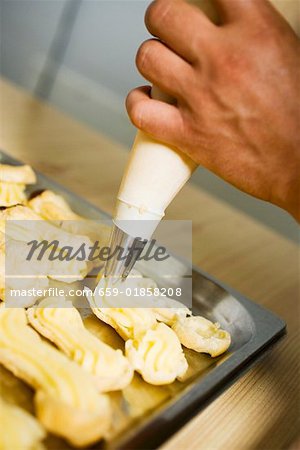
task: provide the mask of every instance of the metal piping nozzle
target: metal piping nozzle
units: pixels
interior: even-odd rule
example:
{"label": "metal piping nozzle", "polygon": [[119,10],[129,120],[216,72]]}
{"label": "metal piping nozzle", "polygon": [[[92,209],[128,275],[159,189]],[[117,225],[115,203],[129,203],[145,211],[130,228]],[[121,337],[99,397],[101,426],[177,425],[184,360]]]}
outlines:
{"label": "metal piping nozzle", "polygon": [[125,280],[141,254],[148,240],[131,236],[123,231],[114,224],[111,235],[109,247],[111,252],[114,256],[107,260],[105,265],[104,272],[105,277],[114,278],[117,280],[121,279]]}

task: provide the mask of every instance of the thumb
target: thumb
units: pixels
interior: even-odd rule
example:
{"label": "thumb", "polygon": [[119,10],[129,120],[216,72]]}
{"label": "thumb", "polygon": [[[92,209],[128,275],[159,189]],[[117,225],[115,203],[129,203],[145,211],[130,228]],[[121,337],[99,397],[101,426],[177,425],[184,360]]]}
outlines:
{"label": "thumb", "polygon": [[165,143],[176,146],[183,140],[183,120],[180,112],[176,105],[171,105],[159,100],[152,99],[150,95],[151,90],[151,86],[144,86],[132,90],[128,95],[126,101],[126,108],[131,121],[136,127],[150,135],[154,138]]}

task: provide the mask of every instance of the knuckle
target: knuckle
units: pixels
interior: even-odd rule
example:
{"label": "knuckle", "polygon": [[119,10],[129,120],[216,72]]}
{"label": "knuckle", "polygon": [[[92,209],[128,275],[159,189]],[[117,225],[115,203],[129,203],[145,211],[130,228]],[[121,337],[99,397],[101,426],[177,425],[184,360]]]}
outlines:
{"label": "knuckle", "polygon": [[145,14],[145,23],[147,27],[151,26],[154,22],[155,24],[155,18],[157,6],[157,0],[155,0],[151,2],[151,3],[148,7]]}
{"label": "knuckle", "polygon": [[147,9],[145,16],[145,22],[147,27],[151,29],[156,29],[161,23],[165,21],[165,20],[169,14],[171,7],[173,6],[174,0],[154,0],[149,6]]}
{"label": "knuckle", "polygon": [[151,41],[146,41],[142,43],[138,50],[136,57],[136,65],[141,72],[144,72],[148,65],[149,59],[149,52],[151,45]]}

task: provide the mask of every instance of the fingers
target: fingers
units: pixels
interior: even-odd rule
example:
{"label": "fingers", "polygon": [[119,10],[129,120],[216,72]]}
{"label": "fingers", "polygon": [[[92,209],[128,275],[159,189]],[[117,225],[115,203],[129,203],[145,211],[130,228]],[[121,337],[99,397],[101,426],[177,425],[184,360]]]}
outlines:
{"label": "fingers", "polygon": [[176,145],[183,139],[183,121],[180,112],[176,106],[172,105],[156,100],[150,98],[151,86],[145,86],[132,90],[127,97],[126,102],[126,106],[128,114],[133,124],[138,128],[154,137],[158,140],[172,145]]}
{"label": "fingers", "polygon": [[198,8],[189,4],[182,0],[156,0],[151,3],[146,12],[145,19],[145,23],[147,28],[151,34],[160,39],[175,52],[187,61],[194,62],[197,58],[199,51],[199,36],[201,36],[201,40],[209,41],[211,31],[217,28]]}
{"label": "fingers", "polygon": [[184,98],[192,69],[190,65],[161,42],[155,39],[151,39],[143,43],[139,49],[136,58],[136,64],[140,72],[147,80],[156,85],[163,91],[177,98]]}

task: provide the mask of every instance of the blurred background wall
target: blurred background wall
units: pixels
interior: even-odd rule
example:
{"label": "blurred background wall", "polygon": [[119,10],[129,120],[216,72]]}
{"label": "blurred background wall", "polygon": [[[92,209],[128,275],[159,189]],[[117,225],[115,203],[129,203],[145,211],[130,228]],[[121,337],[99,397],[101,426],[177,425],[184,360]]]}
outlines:
{"label": "blurred background wall", "polygon": [[[135,68],[135,53],[141,42],[149,37],[144,25],[144,13],[150,1],[142,0],[1,0],[0,20],[1,40],[0,68],[1,74],[22,87],[50,102],[60,109],[117,140],[129,148],[133,140],[135,130],[128,120],[124,105],[124,99],[130,89],[145,82]],[[299,240],[299,228],[290,216],[276,207],[255,199],[240,192],[201,167],[193,177],[192,182],[278,231],[293,240]],[[299,0],[277,0],[273,2],[284,14],[295,29],[300,29]],[[205,7],[209,7],[208,0],[204,1]]]}

